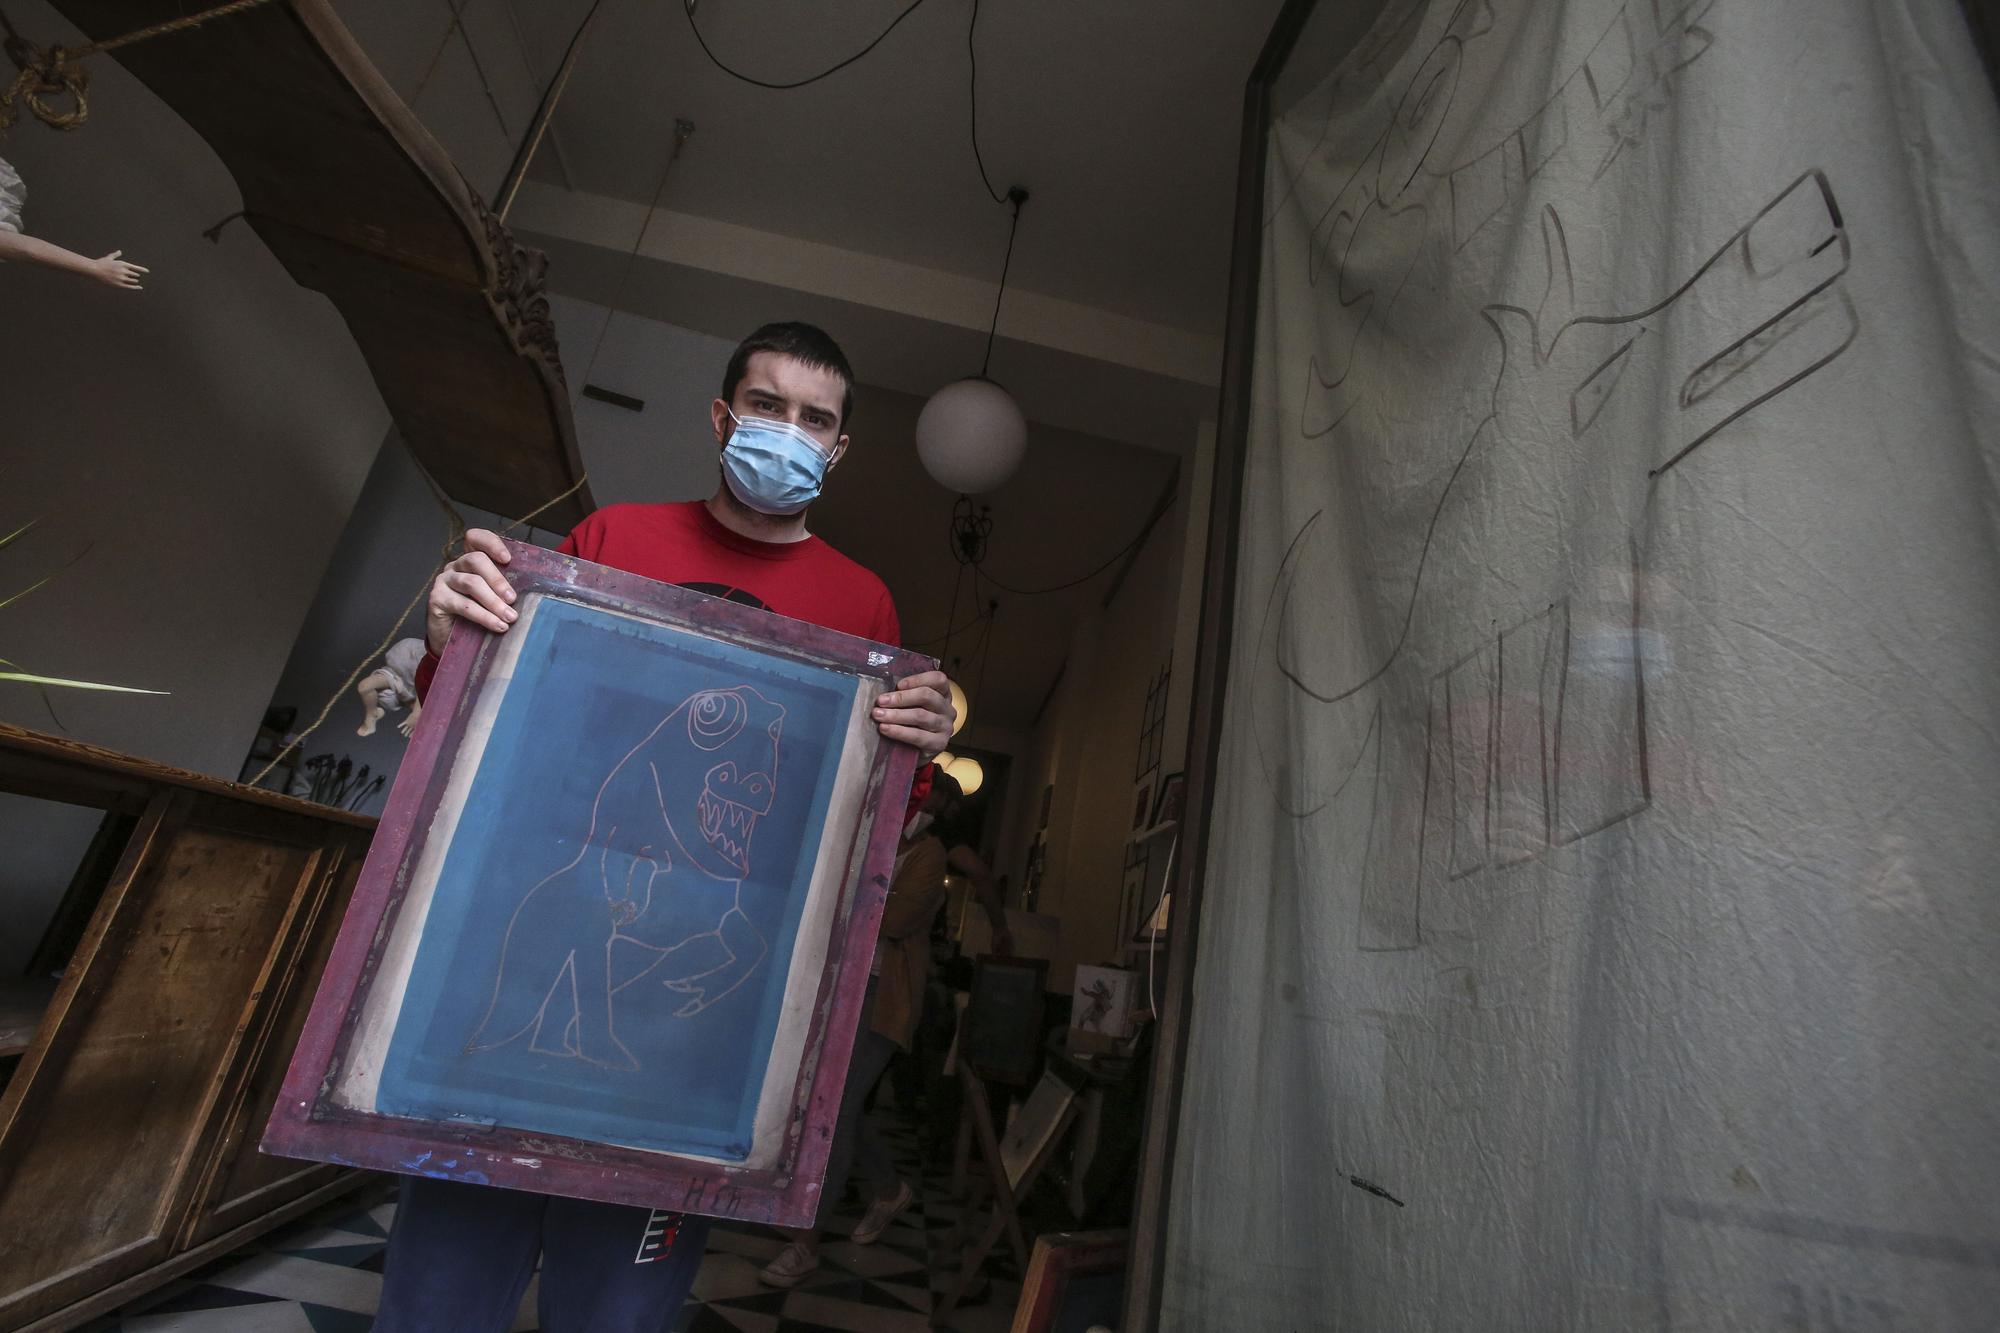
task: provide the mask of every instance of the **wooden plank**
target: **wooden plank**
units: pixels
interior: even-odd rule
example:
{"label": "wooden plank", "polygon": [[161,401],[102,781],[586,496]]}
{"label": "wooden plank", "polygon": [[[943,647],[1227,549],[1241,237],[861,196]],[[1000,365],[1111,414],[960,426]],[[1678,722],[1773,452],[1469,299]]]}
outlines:
{"label": "wooden plank", "polygon": [[25,977],[44,978],[56,976],[67,967],[124,852],[135,825],[136,817],[113,810],[105,813],[24,971]]}
{"label": "wooden plank", "polygon": [[30,1048],[56,987],[55,981],[34,978],[0,982],[0,1058],[8,1058],[24,1054]]}
{"label": "wooden plank", "polygon": [[[261,982],[268,977],[304,883],[316,873],[323,854],[297,837],[302,819],[217,797],[173,790],[125,866],[130,873],[107,896],[58,1018],[44,1027],[17,1107],[40,1105],[47,1114],[7,1117],[0,1151],[0,1232],[14,1239],[0,1252],[0,1325],[35,1319],[168,1258],[207,1150],[202,1133],[227,1089]],[[244,827],[259,820],[270,832]]]}
{"label": "wooden plank", "polygon": [[329,830],[333,835],[323,873],[304,891],[272,957],[273,973],[260,992],[264,1011],[255,1018],[230,1099],[201,1138],[214,1145],[182,1230],[182,1245],[196,1245],[242,1224],[337,1173],[334,1168],[264,1155],[255,1147],[274,1104],[362,864],[367,842],[340,830]]}
{"label": "wooden plank", "polygon": [[[114,56],[208,141],[241,188],[246,219],[300,284],[328,295],[350,328],[404,441],[450,497],[497,513],[520,517],[577,486],[584,474],[544,285],[546,259],[513,239],[360,49],[325,0],[287,0],[218,20],[192,32],[123,47]],[[180,0],[57,0],[57,8],[94,39],[106,39],[184,13]],[[571,527],[593,508],[586,487],[544,513],[542,527]]]}
{"label": "wooden plank", "polygon": [[68,1333],[181,1275],[231,1253],[261,1235],[305,1215],[339,1197],[353,1192],[380,1178],[361,1172],[338,1172],[324,1182],[313,1186],[309,1191],[235,1229],[216,1236],[133,1277],[102,1289],[18,1329],[16,1333]]}
{"label": "wooden plank", "polygon": [[163,786],[228,797],[240,802],[367,830],[376,827],[376,817],[354,813],[24,728],[0,723],[0,791],[107,809],[133,811],[143,810],[157,788]]}
{"label": "wooden plank", "polygon": [[1285,0],[1246,85],[1241,123],[1223,378],[1219,389],[1217,446],[1193,685],[1193,703],[1180,846],[1173,886],[1166,987],[1158,1017],[1158,1034],[1149,1089],[1122,1328],[1140,1330],[1158,1326],[1165,1268],[1169,1198],[1177,1140],[1196,955],[1234,619],[1236,570],[1252,391],[1263,236],[1264,183],[1271,89],[1317,0]]}

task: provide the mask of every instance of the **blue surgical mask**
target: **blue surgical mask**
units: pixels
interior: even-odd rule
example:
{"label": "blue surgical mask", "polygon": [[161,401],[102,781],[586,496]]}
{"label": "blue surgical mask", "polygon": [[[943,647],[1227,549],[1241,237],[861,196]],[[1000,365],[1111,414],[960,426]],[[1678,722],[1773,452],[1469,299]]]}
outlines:
{"label": "blue surgical mask", "polygon": [[741,418],[729,413],[736,426],[722,453],[724,477],[735,496],[752,510],[771,515],[797,514],[819,496],[825,474],[833,460],[833,452],[795,424],[759,417]]}

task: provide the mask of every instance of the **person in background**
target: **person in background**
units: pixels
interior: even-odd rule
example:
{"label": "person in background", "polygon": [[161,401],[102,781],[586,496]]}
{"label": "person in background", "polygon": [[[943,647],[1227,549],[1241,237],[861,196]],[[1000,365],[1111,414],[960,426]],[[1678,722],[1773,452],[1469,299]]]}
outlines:
{"label": "person in background", "polygon": [[957,781],[932,766],[930,791],[906,826],[887,898],[856,1043],[850,1060],[816,1225],[792,1232],[792,1240],[759,1274],[763,1282],[783,1289],[798,1285],[819,1268],[819,1244],[828,1216],[846,1192],[850,1170],[858,1169],[868,1207],[849,1238],[859,1246],[873,1243],[915,1198],[913,1186],[896,1173],[891,1155],[875,1124],[865,1115],[869,1097],[898,1051],[909,1051],[920,1022],[930,962],[929,935],[933,921],[946,900],[947,848],[934,827],[941,813],[953,809],[962,796]]}

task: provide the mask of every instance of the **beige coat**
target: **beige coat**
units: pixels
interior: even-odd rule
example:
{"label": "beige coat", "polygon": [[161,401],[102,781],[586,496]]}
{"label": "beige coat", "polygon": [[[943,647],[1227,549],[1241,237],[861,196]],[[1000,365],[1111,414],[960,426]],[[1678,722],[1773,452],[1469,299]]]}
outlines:
{"label": "beige coat", "polygon": [[871,1029],[890,1038],[902,1049],[909,1050],[920,1019],[930,963],[929,931],[934,916],[945,899],[946,851],[941,839],[927,835],[912,845],[892,881],[883,912],[880,934],[881,963],[874,1000]]}

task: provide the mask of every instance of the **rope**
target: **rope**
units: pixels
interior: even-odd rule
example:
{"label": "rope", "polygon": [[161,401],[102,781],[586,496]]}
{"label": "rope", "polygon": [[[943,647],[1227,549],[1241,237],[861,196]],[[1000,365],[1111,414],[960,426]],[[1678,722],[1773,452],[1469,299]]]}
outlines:
{"label": "rope", "polygon": [[[396,641],[411,613],[424,601],[436,579],[452,561],[454,548],[459,545],[466,530],[464,520],[428,471],[418,464],[418,468],[447,521],[448,535],[441,549],[440,558],[392,623],[386,635],[353,669],[328,699],[311,724],[278,752],[248,783],[258,787],[287,755],[300,748],[325,722],[342,700],[347,697],[361,677]],[[574,485],[504,528],[503,534],[515,531],[550,508],[580,491],[588,482],[587,472]]]}
{"label": "rope", "polygon": [[[107,53],[157,37],[196,28],[208,22],[268,4],[272,0],[232,0],[205,10],[145,27],[105,41],[90,42],[74,49],[55,44],[43,50],[26,40],[0,12],[0,26],[5,28],[4,51],[20,72],[5,92],[0,92],[0,132],[10,128],[17,116],[16,103],[23,105],[49,128],[63,130],[76,128],[88,120],[89,73],[78,63],[92,55]],[[67,97],[70,106],[65,110],[50,101]]]}

